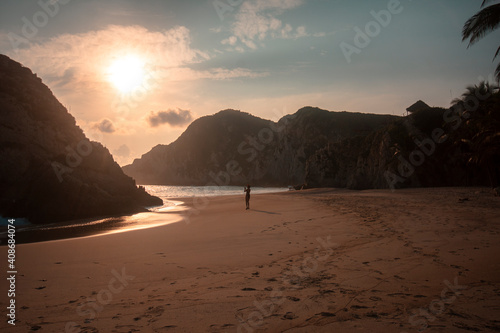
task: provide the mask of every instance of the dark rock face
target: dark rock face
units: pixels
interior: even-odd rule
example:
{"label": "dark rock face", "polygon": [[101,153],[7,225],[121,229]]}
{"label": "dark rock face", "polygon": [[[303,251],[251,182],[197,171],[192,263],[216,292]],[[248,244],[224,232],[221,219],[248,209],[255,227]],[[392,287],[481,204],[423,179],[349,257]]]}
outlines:
{"label": "dark rock face", "polygon": [[441,108],[433,108],[421,109],[406,117],[400,118],[384,128],[365,137],[349,138],[321,150],[309,158],[306,173],[306,182],[311,186],[347,187],[353,189],[422,187],[455,186],[498,186],[500,179],[500,96],[495,93],[477,105],[473,112],[464,112],[458,108],[445,109]]}
{"label": "dark rock face", "polygon": [[[312,169],[312,162],[307,162],[321,151],[341,142],[347,138],[364,137],[394,121],[398,117],[390,116],[328,111],[306,106],[293,115],[284,117],[276,123],[234,110],[225,110],[211,116],[203,117],[194,121],[178,139],[169,145],[158,145],[130,165],[123,167],[124,172],[143,184],[188,185],[240,185],[249,183],[264,186],[284,186],[302,183],[306,180],[306,169],[309,164]],[[338,158],[343,160],[345,156]]]}
{"label": "dark rock face", "polygon": [[48,223],[66,220],[143,211],[145,206],[162,205],[161,199],[149,195],[143,189],[136,186],[134,180],[124,174],[107,149],[99,143],[89,141],[80,128],[76,126],[75,120],[58,101],[47,86],[27,68],[5,56],[0,55],[0,206],[0,214],[5,217],[25,217],[34,223]]}
{"label": "dark rock face", "polygon": [[258,186],[277,186],[298,185],[308,187],[336,187],[356,189],[446,186],[498,186],[500,179],[500,95],[495,93],[485,99],[481,99],[472,111],[456,108],[448,109],[427,107],[420,109],[405,117],[328,111],[310,107],[302,108],[293,115],[286,116],[276,123],[233,110],[222,111],[214,115],[201,118],[192,123],[179,139],[169,145],[160,145],[122,169],[143,184],[197,185],[240,185],[249,183]]}

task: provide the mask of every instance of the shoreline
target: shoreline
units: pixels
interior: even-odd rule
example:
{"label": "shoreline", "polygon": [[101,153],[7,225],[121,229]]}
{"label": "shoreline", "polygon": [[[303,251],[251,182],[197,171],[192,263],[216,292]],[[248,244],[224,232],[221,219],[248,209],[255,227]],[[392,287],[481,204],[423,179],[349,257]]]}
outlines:
{"label": "shoreline", "polygon": [[[185,218],[198,213],[205,208],[197,209],[197,205],[192,201],[208,201],[222,197],[231,199],[240,197],[241,196],[232,194],[226,195],[199,197],[183,197],[165,198],[170,202],[174,203],[174,205],[157,210],[154,209],[161,206],[147,207],[148,211],[125,215],[106,216],[102,217],[81,219],[56,223],[44,224],[30,224],[21,226],[16,232],[17,244],[24,244],[66,240],[89,237],[105,236],[109,234],[128,232],[132,232],[143,229],[155,228],[173,223],[183,222]],[[287,192],[254,193],[253,196],[281,193]],[[138,224],[136,222],[150,218],[150,222]],[[194,209],[196,213],[189,212],[190,209]],[[2,240],[0,246],[6,246]]]}
{"label": "shoreline", "polygon": [[[426,325],[439,331],[500,329],[497,307],[500,302],[500,266],[498,237],[500,233],[500,199],[485,188],[433,188],[423,189],[357,191],[329,189],[309,190],[252,196],[251,210],[245,211],[243,197],[214,197],[204,210],[190,216],[190,223],[175,223],[159,227],[97,237],[79,238],[61,241],[23,244],[17,248],[18,271],[18,325],[11,331],[20,333],[37,326],[46,331],[64,331],[67,326],[76,330],[128,332],[132,330],[166,332],[329,332],[333,331],[416,332]],[[427,311],[433,318],[417,315],[420,311]]]}
{"label": "shoreline", "polygon": [[[230,199],[242,197],[241,201],[244,202],[244,195],[228,194],[230,195],[214,195],[195,197],[184,197],[164,198],[175,205],[158,210],[154,208],[163,206],[147,207],[148,211],[127,215],[119,215],[90,218],[47,224],[34,224],[22,225],[17,234],[18,244],[25,244],[88,237],[104,236],[109,234],[134,231],[143,229],[154,228],[164,225],[180,222],[194,214],[197,214],[205,209],[206,204],[203,202],[209,202],[215,198],[224,197]],[[312,189],[275,192],[252,194],[252,197],[260,195],[297,195],[309,193],[316,195],[324,193],[349,193],[377,191],[391,191],[387,189],[354,190],[339,188],[310,188]],[[154,220],[161,220],[166,218],[166,216],[171,216],[168,220],[161,223],[131,227],[126,225],[136,220],[142,220],[146,217],[150,217]],[[486,188],[470,187],[433,187],[431,188],[412,188],[395,190],[395,192],[409,190],[425,189],[429,191],[443,189],[457,190],[478,189],[486,190]],[[7,246],[1,241],[0,247]],[[157,214],[166,214],[161,216]]]}

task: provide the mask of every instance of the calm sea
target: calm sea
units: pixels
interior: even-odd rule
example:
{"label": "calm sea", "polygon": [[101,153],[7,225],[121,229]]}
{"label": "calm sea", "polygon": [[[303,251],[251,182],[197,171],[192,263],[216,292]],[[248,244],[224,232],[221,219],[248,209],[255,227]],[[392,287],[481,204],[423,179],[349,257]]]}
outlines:
{"label": "calm sea", "polygon": [[[156,196],[164,200],[164,207],[151,207],[150,209],[154,211],[162,210],[166,208],[179,205],[178,198],[187,198],[207,196],[209,197],[214,196],[239,195],[244,196],[244,188],[239,186],[173,186],[151,185],[144,185],[146,191],[152,195]],[[268,187],[252,187],[251,190],[252,195],[254,194],[271,193],[288,191],[288,188]]]}

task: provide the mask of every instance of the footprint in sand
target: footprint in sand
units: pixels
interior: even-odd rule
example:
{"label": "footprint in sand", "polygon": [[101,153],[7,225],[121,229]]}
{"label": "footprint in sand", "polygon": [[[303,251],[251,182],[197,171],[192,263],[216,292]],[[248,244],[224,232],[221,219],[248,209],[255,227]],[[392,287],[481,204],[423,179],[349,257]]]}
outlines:
{"label": "footprint in sand", "polygon": [[177,328],[177,326],[175,325],[166,325],[168,326],[164,326],[159,329],[161,330],[169,330]]}
{"label": "footprint in sand", "polygon": [[149,321],[156,321],[156,319],[154,318],[161,317],[165,310],[164,310],[163,306],[158,306],[154,307],[152,306],[148,308],[148,309],[144,314],[145,317],[149,318]]}
{"label": "footprint in sand", "polygon": [[298,318],[298,316],[291,312],[287,312],[283,317],[282,319],[291,320]]}
{"label": "footprint in sand", "polygon": [[352,304],[351,309],[365,309],[369,308],[367,306],[359,305],[353,305]]}

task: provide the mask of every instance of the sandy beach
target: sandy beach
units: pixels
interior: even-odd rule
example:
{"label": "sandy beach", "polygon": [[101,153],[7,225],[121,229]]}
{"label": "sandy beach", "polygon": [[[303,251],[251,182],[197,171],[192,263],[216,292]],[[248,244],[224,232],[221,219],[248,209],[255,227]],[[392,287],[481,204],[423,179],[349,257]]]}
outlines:
{"label": "sandy beach", "polygon": [[[500,200],[486,188],[436,188],[426,189],[349,191],[345,190],[321,189],[251,196],[251,210],[245,211],[243,196],[209,198],[202,210],[187,199],[189,218],[184,221],[153,228],[100,236],[19,245],[17,249],[16,326],[7,325],[5,317],[0,326],[10,332],[247,332],[467,332],[500,332]],[[4,295],[0,300],[4,313],[8,298]],[[6,259],[6,247],[0,249]]]}

